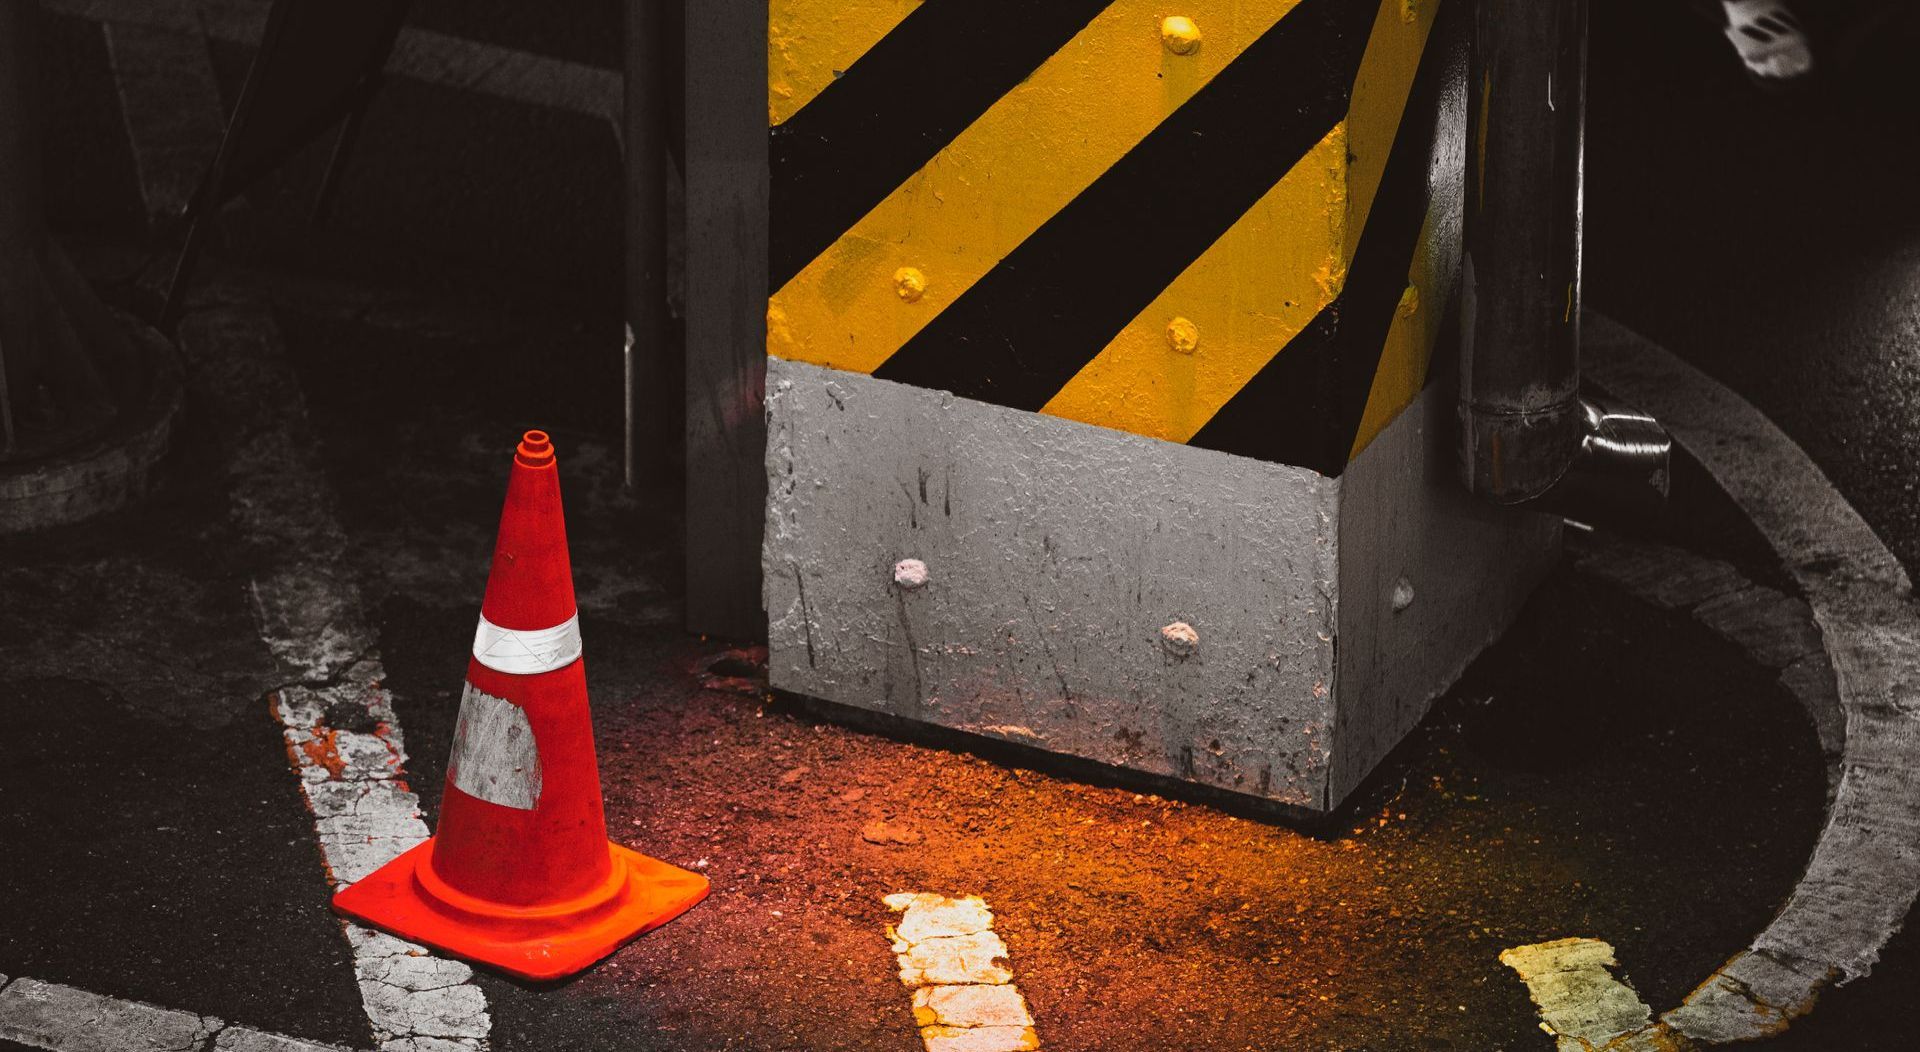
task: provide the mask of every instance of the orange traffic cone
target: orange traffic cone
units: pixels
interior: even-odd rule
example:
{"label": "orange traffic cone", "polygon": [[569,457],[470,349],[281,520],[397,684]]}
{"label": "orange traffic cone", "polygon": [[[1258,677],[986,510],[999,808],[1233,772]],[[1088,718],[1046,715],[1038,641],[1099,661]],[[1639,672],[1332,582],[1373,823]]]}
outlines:
{"label": "orange traffic cone", "polygon": [[406,938],[531,979],[553,979],[581,971],[632,938],[677,916],[707,896],[707,878],[607,841],[555,459],[547,434],[530,430],[518,446],[460,709],[436,835],[333,897],[336,911]]}

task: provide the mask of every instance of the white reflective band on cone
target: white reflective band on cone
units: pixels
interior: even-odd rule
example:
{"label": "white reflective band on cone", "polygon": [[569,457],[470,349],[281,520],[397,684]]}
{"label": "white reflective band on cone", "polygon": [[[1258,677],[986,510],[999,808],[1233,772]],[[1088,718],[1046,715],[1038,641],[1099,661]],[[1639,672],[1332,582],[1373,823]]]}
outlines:
{"label": "white reflective band on cone", "polygon": [[504,673],[524,675],[543,673],[564,667],[581,657],[582,647],[577,613],[558,626],[536,630],[517,630],[499,627],[481,615],[473,647],[473,656],[484,666]]}

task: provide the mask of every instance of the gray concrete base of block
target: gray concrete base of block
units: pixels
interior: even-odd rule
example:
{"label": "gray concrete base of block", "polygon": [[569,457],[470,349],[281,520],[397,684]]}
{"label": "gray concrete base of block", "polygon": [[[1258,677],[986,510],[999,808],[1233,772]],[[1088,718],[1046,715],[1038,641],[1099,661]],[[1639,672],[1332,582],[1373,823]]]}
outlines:
{"label": "gray concrete base of block", "polygon": [[1436,383],[1336,478],[801,363],[770,359],[767,383],[769,500],[764,558],[771,683],[805,695],[1312,810],[1332,809],[1399,740],[1475,654],[1504,629],[1557,551],[1558,521],[1480,506],[1459,491],[1439,422],[1451,404],[1451,389]]}
{"label": "gray concrete base of block", "polygon": [[130,329],[147,373],[141,395],[105,432],[70,449],[17,463],[0,464],[0,535],[69,524],[128,506],[151,490],[158,466],[169,447],[174,419],[182,403],[182,393],[173,349],[160,334],[129,317],[123,319]]}

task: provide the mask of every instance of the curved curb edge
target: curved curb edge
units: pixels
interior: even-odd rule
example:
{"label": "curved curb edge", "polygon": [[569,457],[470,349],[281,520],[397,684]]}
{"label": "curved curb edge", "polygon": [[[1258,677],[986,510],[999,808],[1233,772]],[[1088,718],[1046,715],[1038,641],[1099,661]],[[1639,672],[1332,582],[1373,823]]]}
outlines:
{"label": "curved curb edge", "polygon": [[1597,383],[1660,419],[1759,529],[1805,597],[1831,662],[1845,728],[1838,787],[1803,878],[1767,927],[1655,1025],[1607,1046],[1624,1049],[1672,1048],[1676,1038],[1711,1045],[1771,1036],[1811,1009],[1824,986],[1864,977],[1920,892],[1920,617],[1905,570],[1805,452],[1745,398],[1604,315],[1588,312],[1583,320],[1584,368]]}
{"label": "curved curb edge", "polygon": [[0,466],[0,535],[22,533],[71,524],[128,507],[152,491],[160,464],[170,448],[176,419],[182,407],[184,395],[175,349],[157,332],[128,315],[116,312],[149,362],[152,376],[144,398],[111,426],[106,434],[49,459],[29,466]]}

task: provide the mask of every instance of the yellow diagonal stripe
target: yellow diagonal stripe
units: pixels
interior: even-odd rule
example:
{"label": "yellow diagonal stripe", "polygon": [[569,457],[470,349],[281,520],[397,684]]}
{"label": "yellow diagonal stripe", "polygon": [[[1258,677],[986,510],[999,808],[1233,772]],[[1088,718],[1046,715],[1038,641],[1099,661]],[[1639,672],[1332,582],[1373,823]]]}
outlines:
{"label": "yellow diagonal stripe", "polygon": [[[768,351],[777,357],[869,373],[1105,171],[1293,7],[1297,0],[1194,0],[1173,11],[1161,0],[1117,0],[1029,77],[1000,100],[772,297],[768,317]],[[1174,13],[1191,18],[1201,34],[1200,46],[1183,56],[1162,44],[1161,19]]]}
{"label": "yellow diagonal stripe", "polygon": [[1457,245],[1436,246],[1430,235],[1444,219],[1441,208],[1450,204],[1457,209],[1461,199],[1436,193],[1431,201],[1406,287],[1387,334],[1348,460],[1358,456],[1424,388],[1433,351],[1458,270],[1451,253],[1457,252]]}
{"label": "yellow diagonal stripe", "polygon": [[[1346,118],[1173,282],[1040,410],[1045,413],[1179,442],[1187,441],[1339,293],[1372,202],[1438,5],[1436,0],[1384,0],[1375,19]],[[1198,334],[1190,350],[1170,338],[1169,327],[1177,318]]]}
{"label": "yellow diagonal stripe", "polygon": [[768,16],[768,95],[770,124],[779,125],[789,119],[922,4],[922,0],[772,0]]}

